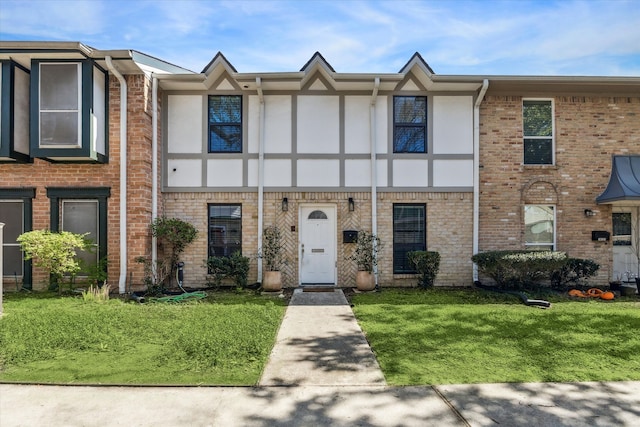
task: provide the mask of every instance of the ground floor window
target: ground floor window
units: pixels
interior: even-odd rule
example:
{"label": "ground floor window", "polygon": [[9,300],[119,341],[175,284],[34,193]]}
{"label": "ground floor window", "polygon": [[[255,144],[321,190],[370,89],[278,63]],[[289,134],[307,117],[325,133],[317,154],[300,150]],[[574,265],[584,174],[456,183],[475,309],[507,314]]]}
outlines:
{"label": "ground floor window", "polygon": [[77,256],[83,261],[81,275],[85,275],[90,268],[95,266],[99,260],[107,256],[107,199],[110,195],[110,188],[99,187],[101,188],[48,188],[47,192],[51,205],[51,231],[66,231],[81,234],[89,233],[85,237],[91,241],[92,246],[89,250],[80,252]]}
{"label": "ground floor window", "polygon": [[555,207],[550,205],[525,205],[524,210],[525,240],[525,245],[527,249],[538,250],[555,250]]}
{"label": "ground floor window", "polygon": [[420,250],[426,250],[426,204],[393,204],[393,269],[395,274],[411,273],[415,273],[415,267],[409,263],[407,256],[408,252]]}
{"label": "ground floor window", "polygon": [[228,257],[237,251],[241,252],[242,242],[242,206],[238,204],[208,204],[208,257],[221,256]]}
{"label": "ground floor window", "polygon": [[0,222],[5,224],[3,231],[3,255],[2,259],[3,271],[3,275],[7,277],[20,278],[24,287],[30,288],[31,284],[31,261],[24,261],[23,253],[17,240],[21,234],[32,229],[32,200],[35,196],[35,189],[0,189]]}
{"label": "ground floor window", "polygon": [[612,214],[613,241],[613,245],[618,246],[631,246],[632,242],[631,239],[632,233],[631,212],[618,212]]}

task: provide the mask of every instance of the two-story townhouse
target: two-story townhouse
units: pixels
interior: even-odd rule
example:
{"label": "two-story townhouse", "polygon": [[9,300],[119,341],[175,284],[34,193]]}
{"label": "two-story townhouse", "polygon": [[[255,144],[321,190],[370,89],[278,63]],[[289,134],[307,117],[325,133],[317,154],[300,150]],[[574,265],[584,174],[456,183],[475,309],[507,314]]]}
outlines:
{"label": "two-story townhouse", "polygon": [[131,276],[141,281],[141,266],[134,261],[136,257],[150,253],[149,224],[152,217],[152,133],[152,73],[188,72],[138,52],[126,50],[100,51],[76,42],[0,42],[0,222],[4,222],[3,267],[5,288],[42,288],[49,281],[45,272],[32,268],[31,262],[23,260],[16,238],[25,231],[45,229],[87,233],[96,249],[80,255],[91,265],[106,257],[108,264],[108,283],[122,294]]}
{"label": "two-story townhouse", "polygon": [[[253,259],[261,246],[261,229],[276,224],[284,233],[287,263],[283,273],[284,286],[312,283],[354,286],[356,264],[346,259],[354,247],[345,233],[351,230],[368,230],[378,235],[383,243],[379,254],[378,281],[386,286],[414,284],[414,269],[405,256],[411,250],[436,250],[443,257],[437,284],[456,285],[472,283],[474,168],[478,140],[476,111],[483,80],[477,77],[437,76],[417,53],[397,74],[344,74],[336,72],[318,52],[297,72],[267,73],[240,73],[219,53],[200,74],[158,76],[163,93],[163,194],[165,215],[185,219],[205,233],[185,252],[185,282],[198,283],[207,281],[203,260],[212,255],[226,256],[238,250]],[[259,258],[253,262],[250,279],[260,282],[262,271]]]}
{"label": "two-story townhouse", "polygon": [[605,284],[610,280],[621,279],[631,281],[638,272],[638,266],[633,247],[640,231],[640,77],[489,77],[489,87],[480,109],[480,236],[479,249],[483,251],[497,249],[553,249],[567,252],[569,256],[594,260],[601,265],[598,277],[591,283]]}

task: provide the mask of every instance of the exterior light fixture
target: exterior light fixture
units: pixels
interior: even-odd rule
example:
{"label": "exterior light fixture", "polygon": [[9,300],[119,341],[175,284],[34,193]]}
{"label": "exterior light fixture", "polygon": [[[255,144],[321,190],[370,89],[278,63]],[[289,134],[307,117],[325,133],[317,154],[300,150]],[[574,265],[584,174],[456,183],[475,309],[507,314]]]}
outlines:
{"label": "exterior light fixture", "polygon": [[597,215],[595,214],[597,213],[590,209],[585,209],[584,212],[585,217],[591,217]]}
{"label": "exterior light fixture", "polygon": [[288,199],[289,198],[285,197],[282,199],[281,208],[283,212],[289,211],[288,210]]}
{"label": "exterior light fixture", "polygon": [[353,198],[351,197],[349,197],[348,200],[348,209],[351,213],[352,212],[355,210],[355,203]]}

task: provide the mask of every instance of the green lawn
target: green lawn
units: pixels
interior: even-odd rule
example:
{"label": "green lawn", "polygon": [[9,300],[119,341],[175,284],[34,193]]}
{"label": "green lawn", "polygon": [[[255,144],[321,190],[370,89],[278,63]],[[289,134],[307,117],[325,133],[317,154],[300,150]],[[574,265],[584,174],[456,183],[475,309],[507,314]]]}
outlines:
{"label": "green lawn", "polygon": [[385,290],[381,293],[361,294],[353,296],[354,311],[376,355],[389,384],[402,385],[502,382],[552,382],[640,380],[640,303],[637,298],[629,298],[625,301],[575,301],[555,296],[551,309],[543,309],[522,305],[516,297],[475,290]]}
{"label": "green lawn", "polygon": [[115,298],[106,303],[84,302],[80,297],[60,297],[49,294],[7,294],[4,299],[4,315],[0,320],[0,380],[46,383],[161,384],[218,384],[251,385],[256,384],[273,345],[277,331],[286,307],[284,302],[247,293],[238,294],[216,292],[209,295],[205,301],[176,304],[148,304],[126,303]]}

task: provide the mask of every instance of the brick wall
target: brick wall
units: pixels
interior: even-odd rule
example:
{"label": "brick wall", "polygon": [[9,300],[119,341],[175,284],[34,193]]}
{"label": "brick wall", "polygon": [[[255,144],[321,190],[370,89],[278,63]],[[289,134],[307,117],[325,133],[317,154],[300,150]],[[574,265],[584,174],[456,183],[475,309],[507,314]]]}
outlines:
{"label": "brick wall", "polygon": [[[109,77],[109,164],[58,164],[35,158],[33,164],[0,164],[1,188],[36,187],[36,196],[33,202],[33,229],[50,229],[50,203],[46,193],[46,187],[110,187],[112,196],[107,200],[108,217],[107,234],[109,283],[113,290],[117,290],[120,267],[120,240],[119,236],[120,202],[120,85],[115,77]],[[128,186],[129,190],[127,202],[128,238],[128,271],[134,274],[134,280],[142,275],[141,266],[135,262],[135,257],[150,251],[149,231],[148,227],[151,217],[151,110],[150,81],[140,74],[126,76],[128,88]],[[45,272],[34,267],[33,274],[33,289],[47,288],[48,278]]]}
{"label": "brick wall", "polygon": [[[556,166],[523,166],[522,97],[489,95],[485,99],[480,110],[480,240],[480,251],[499,249],[524,249],[523,208],[525,204],[547,203],[556,205],[556,233],[557,249],[575,257],[592,259],[602,265],[596,283],[606,283],[611,273],[612,255],[611,244],[591,241],[591,230],[611,230],[611,205],[595,205],[595,199],[607,186],[611,169],[611,156],[615,154],[640,154],[640,97],[557,96],[536,96],[554,99],[555,110]],[[584,217],[584,209],[593,209],[597,216]]]}
{"label": "brick wall", "polygon": [[[436,285],[470,285],[472,265],[470,259],[472,252],[472,193],[378,193],[378,234],[384,244],[379,254],[379,282],[381,286],[415,286],[416,280],[415,275],[394,275],[392,260],[393,249],[392,228],[393,203],[425,203],[427,207],[427,245],[429,250],[439,251],[442,258],[440,272],[436,281]],[[337,237],[338,286],[345,287],[355,286],[356,263],[345,260],[353,249],[353,245],[342,243],[342,230],[371,230],[371,193],[309,192],[290,193],[264,193],[264,227],[276,225],[282,230],[287,261],[282,271],[283,285],[287,287],[298,287],[298,212],[301,203],[326,203],[335,204],[337,208]],[[187,248],[182,258],[185,263],[185,285],[202,285],[208,282],[204,262],[207,256],[207,203],[242,203],[242,253],[252,258],[249,282],[257,280],[257,264],[255,256],[258,249],[257,193],[165,193],[163,197],[165,214],[169,217],[176,217],[192,223],[200,232],[197,240]],[[348,206],[348,197],[354,197],[355,210],[350,213]],[[281,206],[283,196],[288,198],[288,210],[283,212]]]}

